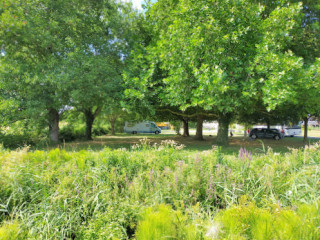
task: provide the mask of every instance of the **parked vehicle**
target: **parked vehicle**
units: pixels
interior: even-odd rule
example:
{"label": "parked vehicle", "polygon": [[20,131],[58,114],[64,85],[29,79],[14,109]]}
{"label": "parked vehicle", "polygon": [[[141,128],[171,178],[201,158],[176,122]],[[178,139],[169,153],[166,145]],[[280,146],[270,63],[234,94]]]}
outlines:
{"label": "parked vehicle", "polygon": [[158,127],[154,122],[150,121],[146,121],[142,122],[125,122],[124,131],[124,132],[129,133],[135,134],[140,133],[152,133],[157,134],[161,133],[161,128]]}
{"label": "parked vehicle", "polygon": [[250,132],[249,136],[251,139],[264,138],[272,138],[276,140],[283,138],[283,135],[279,129],[274,128],[270,129],[264,128],[253,128]]}
{"label": "parked vehicle", "polygon": [[286,127],[286,126],[283,128],[284,132],[284,136],[289,136],[294,137],[296,135],[300,135],[302,134],[301,127],[301,126]]}
{"label": "parked vehicle", "polygon": [[301,135],[302,131],[301,133],[301,126],[298,125],[290,127],[285,125],[279,125],[275,126],[272,126],[272,128],[274,128],[279,129],[284,136],[285,137],[294,137],[296,135]]}

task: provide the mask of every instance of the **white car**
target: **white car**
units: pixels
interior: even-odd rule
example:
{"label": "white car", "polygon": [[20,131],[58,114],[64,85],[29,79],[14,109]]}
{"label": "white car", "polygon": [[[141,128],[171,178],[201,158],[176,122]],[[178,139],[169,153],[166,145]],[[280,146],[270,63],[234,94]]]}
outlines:
{"label": "white car", "polygon": [[284,133],[283,131],[284,136],[290,136],[292,137],[296,135],[301,135],[302,131],[301,130],[301,126],[294,126],[292,127],[284,127],[283,129]]}
{"label": "white car", "polygon": [[150,121],[145,121],[143,122],[125,122],[124,131],[124,132],[129,133],[135,134],[140,133],[152,133],[157,134],[161,133],[161,130],[154,122]]}

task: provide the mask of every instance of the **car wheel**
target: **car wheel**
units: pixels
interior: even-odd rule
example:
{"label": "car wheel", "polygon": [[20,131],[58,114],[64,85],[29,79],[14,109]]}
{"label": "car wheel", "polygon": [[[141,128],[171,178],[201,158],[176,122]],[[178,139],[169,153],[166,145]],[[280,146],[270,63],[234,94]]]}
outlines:
{"label": "car wheel", "polygon": [[158,129],[156,132],[155,130],[155,134],[159,134],[159,133]]}
{"label": "car wheel", "polygon": [[294,135],[291,135],[291,137],[294,137]]}
{"label": "car wheel", "polygon": [[279,140],[280,138],[277,134],[274,138],[275,140]]}
{"label": "car wheel", "polygon": [[256,139],[257,137],[257,135],[253,134],[251,137],[252,139]]}
{"label": "car wheel", "polygon": [[137,134],[137,132],[135,131],[133,131],[132,134]]}

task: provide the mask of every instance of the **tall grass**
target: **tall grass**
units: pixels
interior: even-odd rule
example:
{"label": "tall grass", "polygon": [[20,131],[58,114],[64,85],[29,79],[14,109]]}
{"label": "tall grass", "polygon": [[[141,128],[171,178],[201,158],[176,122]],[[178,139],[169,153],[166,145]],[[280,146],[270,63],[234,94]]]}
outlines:
{"label": "tall grass", "polygon": [[[168,229],[169,233],[164,231],[165,236],[171,236],[175,239],[212,239],[219,234],[227,239],[236,239],[232,236],[255,239],[256,235],[249,233],[236,225],[243,219],[249,218],[247,230],[266,222],[273,228],[288,229],[286,217],[293,221],[305,221],[307,213],[315,219],[312,224],[303,226],[310,226],[310,231],[301,233],[308,238],[312,239],[319,234],[319,219],[313,217],[319,213],[315,203],[319,202],[320,192],[320,146],[316,144],[301,150],[292,149],[290,153],[280,155],[273,153],[270,148],[265,154],[252,156],[246,149],[241,149],[238,155],[223,155],[220,148],[192,154],[172,141],[166,141],[159,145],[150,145],[146,139],[142,144],[126,149],[111,150],[107,148],[97,152],[91,151],[69,152],[57,148],[49,152],[39,151],[30,152],[28,148],[17,151],[0,150],[0,239],[10,239],[10,234],[16,238],[43,239],[147,239],[149,235],[144,234],[148,231],[153,234],[150,228]],[[294,223],[288,232],[300,234],[301,229]],[[276,205],[284,213],[278,216],[273,209]],[[229,231],[227,227],[232,220],[236,227]],[[211,228],[214,221],[219,221],[220,228]],[[241,204],[242,196],[246,196],[247,204]],[[243,209],[248,213],[245,217],[239,215]],[[175,228],[167,227],[169,221]],[[279,235],[273,235],[273,240]]]}

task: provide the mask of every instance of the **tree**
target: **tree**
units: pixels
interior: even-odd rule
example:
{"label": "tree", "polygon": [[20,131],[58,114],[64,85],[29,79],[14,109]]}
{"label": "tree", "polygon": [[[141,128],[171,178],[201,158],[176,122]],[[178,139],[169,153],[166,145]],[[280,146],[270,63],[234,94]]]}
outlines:
{"label": "tree", "polygon": [[68,40],[75,37],[76,31],[69,31],[77,16],[77,9],[72,2],[56,1],[46,1],[38,2],[30,1],[26,2],[5,0],[1,3],[2,7],[0,14],[1,30],[0,29],[1,65],[1,86],[7,97],[19,102],[20,109],[24,109],[29,116],[35,119],[46,118],[49,126],[51,140],[57,143],[58,139],[60,109],[62,109],[67,92],[61,91],[63,87],[62,83],[63,71],[61,67],[64,57],[64,53],[73,47]]}
{"label": "tree", "polygon": [[[277,105],[276,108],[284,109],[287,108],[286,112],[290,111],[294,111],[296,116],[305,121],[304,141],[307,141],[307,129],[308,115],[316,114],[320,111],[318,92],[320,91],[318,82],[319,80],[318,73],[318,69],[320,53],[320,43],[319,39],[320,33],[319,23],[320,15],[319,0],[312,1],[308,0],[302,0],[303,6],[302,11],[303,15],[300,19],[298,27],[291,34],[291,40],[283,52],[291,53],[291,59],[295,56],[296,60],[293,62],[290,60],[284,63],[292,66],[292,70],[287,68],[285,71],[292,71],[293,68],[295,72],[290,78],[278,78],[276,83],[273,81],[278,89],[277,92],[282,92],[281,97],[276,96],[275,88],[269,88],[270,84],[266,91],[266,102],[270,101]],[[287,5],[293,3],[300,2],[295,0],[286,0],[276,4],[272,1],[266,3],[267,12],[271,12],[276,8],[278,4]],[[273,59],[267,63],[262,64],[265,66],[269,65],[268,71],[273,71],[273,69],[278,68],[279,62],[277,58],[269,57]],[[271,62],[275,63],[273,67]]]}
{"label": "tree", "polygon": [[[290,53],[283,53],[291,39],[290,35],[299,19],[300,5],[296,4],[275,9],[269,16],[264,17],[264,7],[246,0],[216,1],[203,0],[197,1],[189,1],[185,0],[175,1],[168,5],[168,1],[160,0],[150,8],[150,17],[153,21],[154,28],[159,32],[159,36],[154,47],[149,49],[154,60],[151,65],[151,69],[157,63],[167,75],[163,80],[164,92],[161,96],[163,102],[175,106],[179,106],[182,111],[192,107],[214,111],[218,117],[219,127],[217,144],[228,144],[228,127],[231,120],[239,113],[255,102],[257,98],[263,98],[265,86],[277,88],[271,84],[285,68],[293,67],[292,65],[300,60]],[[268,57],[268,53],[282,60],[283,65],[272,72],[264,71],[263,74],[266,82],[256,74],[259,70],[263,58]],[[280,76],[284,78],[290,77],[295,71],[290,71]],[[271,108],[274,103],[266,101],[267,105]],[[292,64],[284,64],[288,59]]]}
{"label": "tree", "polygon": [[120,76],[121,61],[128,53],[131,42],[125,40],[129,35],[127,24],[131,17],[132,12],[130,6],[125,4],[117,4],[115,0],[79,1],[46,0],[42,1],[6,1],[2,3],[3,9],[0,13],[1,26],[0,31],[1,62],[2,86],[7,95],[19,101],[21,106],[29,112],[31,117],[47,116],[51,140],[57,143],[58,139],[60,114],[65,107],[74,105],[85,114],[87,121],[87,137],[91,139],[91,128],[94,120],[105,102],[103,90],[114,91],[114,85],[121,85]]}
{"label": "tree", "polygon": [[67,84],[69,84],[68,88],[70,89],[71,106],[84,114],[86,121],[86,140],[92,140],[92,126],[96,118],[102,111],[105,105],[117,98],[122,93],[121,78],[121,73],[120,71],[122,63],[117,55],[113,55],[109,53],[104,54],[100,51],[99,56],[89,51],[82,50],[73,54],[69,58],[68,68],[70,80]]}

